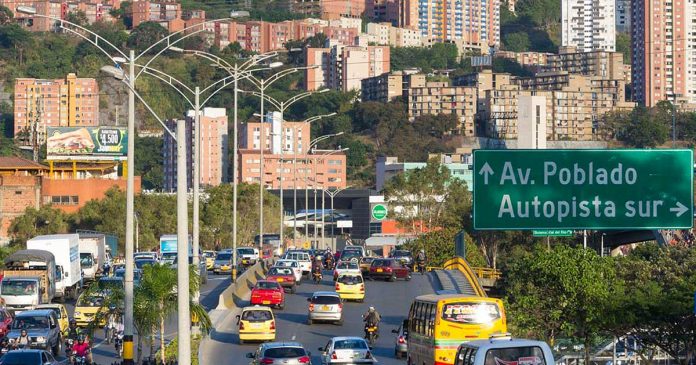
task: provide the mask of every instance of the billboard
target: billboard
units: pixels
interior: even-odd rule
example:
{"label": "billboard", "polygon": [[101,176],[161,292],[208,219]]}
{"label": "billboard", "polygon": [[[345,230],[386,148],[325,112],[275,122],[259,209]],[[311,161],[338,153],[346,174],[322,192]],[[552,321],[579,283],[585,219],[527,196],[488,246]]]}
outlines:
{"label": "billboard", "polygon": [[63,159],[82,160],[126,160],[127,144],[128,137],[125,128],[113,127],[47,127],[47,160]]}

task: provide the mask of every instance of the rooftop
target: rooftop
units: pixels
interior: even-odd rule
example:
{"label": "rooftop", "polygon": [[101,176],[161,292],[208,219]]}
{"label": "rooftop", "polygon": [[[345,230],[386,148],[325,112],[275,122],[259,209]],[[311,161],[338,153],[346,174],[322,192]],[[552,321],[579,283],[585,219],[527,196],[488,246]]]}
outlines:
{"label": "rooftop", "polygon": [[0,157],[0,170],[48,170],[48,167],[41,164],[25,158],[11,156],[9,157]]}

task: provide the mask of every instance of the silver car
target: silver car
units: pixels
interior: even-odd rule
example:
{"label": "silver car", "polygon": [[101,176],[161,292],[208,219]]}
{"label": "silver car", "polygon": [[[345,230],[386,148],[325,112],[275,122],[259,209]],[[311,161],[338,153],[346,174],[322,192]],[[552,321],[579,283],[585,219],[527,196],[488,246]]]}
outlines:
{"label": "silver car", "polygon": [[262,364],[267,365],[307,365],[305,364],[311,365],[311,353],[305,350],[301,344],[297,342],[271,342],[260,345],[256,351],[252,353],[247,353],[246,357],[252,359],[249,365],[258,365]]}
{"label": "silver car", "polygon": [[371,350],[366,341],[360,337],[334,337],[323,347],[318,348],[321,353],[321,365],[346,364],[374,364],[378,362],[371,353]]}
{"label": "silver car", "polygon": [[343,325],[343,320],[342,315],[343,303],[340,297],[336,292],[320,291],[314,293],[311,297],[306,300],[309,302],[308,309],[308,315],[307,324],[311,325],[316,321],[321,321],[332,322],[338,325]]}
{"label": "silver car", "polygon": [[397,359],[402,357],[405,358],[407,357],[408,343],[408,319],[404,319],[400,327],[396,329],[392,330],[392,333],[396,334],[397,336],[395,343],[395,356]]}

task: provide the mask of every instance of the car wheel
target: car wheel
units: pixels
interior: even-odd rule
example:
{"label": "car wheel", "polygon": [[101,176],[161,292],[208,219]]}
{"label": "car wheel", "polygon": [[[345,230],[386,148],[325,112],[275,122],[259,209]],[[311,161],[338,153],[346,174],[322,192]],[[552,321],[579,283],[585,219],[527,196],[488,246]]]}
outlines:
{"label": "car wheel", "polygon": [[53,355],[55,356],[59,356],[60,352],[61,354],[62,346],[62,340],[60,336],[59,336],[56,343],[52,348]]}
{"label": "car wheel", "polygon": [[307,321],[307,325],[311,325],[310,326],[313,324],[313,320],[310,318],[308,318]]}
{"label": "car wheel", "polygon": [[342,319],[340,320],[335,322],[336,325],[341,326],[343,325],[343,321]]}
{"label": "car wheel", "polygon": [[291,291],[289,291],[293,294],[297,293],[296,292],[296,285],[294,285],[291,287]]}
{"label": "car wheel", "polygon": [[396,281],[396,276],[395,274],[391,274],[393,275],[389,277],[388,280],[388,281],[392,282]]}
{"label": "car wheel", "polygon": [[239,343],[240,345],[244,345],[245,343],[245,341],[241,339],[239,339]]}
{"label": "car wheel", "polygon": [[282,303],[278,305],[278,309],[280,310],[284,310],[285,306],[285,304],[283,301]]}
{"label": "car wheel", "polygon": [[410,281],[412,277],[411,274],[408,274],[405,279],[407,280],[405,281]]}

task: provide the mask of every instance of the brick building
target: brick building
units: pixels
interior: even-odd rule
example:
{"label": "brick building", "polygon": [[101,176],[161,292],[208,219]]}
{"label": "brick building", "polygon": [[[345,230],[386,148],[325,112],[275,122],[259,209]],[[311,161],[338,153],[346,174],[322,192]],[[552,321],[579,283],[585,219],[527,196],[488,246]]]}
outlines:
{"label": "brick building", "polygon": [[390,49],[386,46],[349,46],[337,44],[329,48],[305,48],[305,55],[306,66],[319,66],[305,70],[306,87],[307,91],[317,90],[325,87],[345,91],[360,90],[362,86],[362,80],[390,72]]}
{"label": "brick building", "polygon": [[15,218],[23,214],[27,208],[31,207],[37,209],[40,207],[41,185],[41,176],[47,167],[32,161],[16,157],[0,157],[0,243],[5,243],[9,240],[8,231],[10,225]]}
{"label": "brick building", "polygon": [[35,124],[39,144],[45,143],[46,127],[99,126],[99,88],[95,78],[77,78],[75,74],[67,74],[66,79],[41,79],[19,78],[15,79],[14,102],[14,134],[15,138],[24,141],[23,145],[31,145],[32,139]]}
{"label": "brick building", "polygon": [[462,135],[469,136],[475,136],[475,118],[477,111],[477,88],[468,86],[451,86],[449,82],[425,82],[425,85],[411,85],[407,90],[406,100],[409,118],[415,118],[423,115],[456,114],[459,125],[457,129]]}

